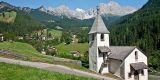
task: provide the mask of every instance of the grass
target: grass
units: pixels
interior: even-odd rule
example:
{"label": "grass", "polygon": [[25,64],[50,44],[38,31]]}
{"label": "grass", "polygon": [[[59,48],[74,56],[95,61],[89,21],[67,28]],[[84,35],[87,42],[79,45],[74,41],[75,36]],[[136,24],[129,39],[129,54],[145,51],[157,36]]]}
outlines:
{"label": "grass", "polygon": [[[18,53],[16,54],[20,54],[23,55],[27,57],[27,59],[21,59],[24,60],[38,62],[43,62],[47,63],[56,64],[67,66],[71,68],[78,69],[86,71],[88,70],[89,71],[87,68],[82,67],[82,66],[70,63],[66,63],[61,61],[60,62],[56,61],[55,62],[51,56],[44,55],[40,53],[34,48],[30,45],[26,43],[16,42],[0,42],[0,49],[3,49],[12,51]],[[0,56],[5,57],[7,56],[0,55]]]}
{"label": "grass", "polygon": [[88,47],[89,49],[88,44],[89,43],[74,43],[67,45],[66,45],[62,43],[62,44],[57,45],[56,48],[61,52],[65,52],[70,53],[72,51],[78,51],[83,54],[87,51],[88,51]]}
{"label": "grass", "polygon": [[160,80],[158,79],[152,78],[148,78],[148,80]]}
{"label": "grass", "polygon": [[1,75],[0,80],[94,80],[96,79],[83,77],[72,75],[59,73],[57,72],[52,72],[48,71],[35,68],[24,66],[16,65],[12,64],[0,63],[0,77]]}
{"label": "grass", "polygon": [[47,62],[51,63],[52,61],[50,60],[52,60],[50,56],[47,56],[43,55],[40,53],[34,48],[30,45],[26,43],[16,42],[0,42],[0,49],[3,49],[12,51],[17,53],[20,54],[24,55],[24,56],[28,58],[26,60],[32,61]]}
{"label": "grass", "polygon": [[15,11],[11,11],[11,12],[0,13],[0,21],[10,23],[10,22],[14,22],[16,17],[16,12]]}
{"label": "grass", "polygon": [[[62,31],[61,30],[57,30],[48,28],[48,33],[50,33],[53,38],[61,38],[62,35]],[[43,29],[43,33],[46,37],[47,35],[47,29]],[[41,31],[38,31],[38,35],[41,35]]]}
{"label": "grass", "polygon": [[49,33],[52,33],[50,34],[56,38],[60,38],[62,35],[62,31],[53,29],[49,29]]}

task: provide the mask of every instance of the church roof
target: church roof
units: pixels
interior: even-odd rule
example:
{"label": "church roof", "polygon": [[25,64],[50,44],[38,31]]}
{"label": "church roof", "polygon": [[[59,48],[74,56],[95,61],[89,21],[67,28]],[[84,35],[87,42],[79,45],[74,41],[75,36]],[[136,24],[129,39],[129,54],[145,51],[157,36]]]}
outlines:
{"label": "church roof", "polygon": [[110,53],[109,58],[120,60],[124,60],[136,47],[137,46],[110,46],[111,54]]}
{"label": "church roof", "polygon": [[106,46],[101,46],[97,48],[101,51],[100,52],[104,53],[107,52],[111,52],[111,50]]}
{"label": "church roof", "polygon": [[95,18],[95,20],[89,33],[89,34],[96,33],[110,33],[106,27],[101,16],[100,15],[99,13]]}
{"label": "church roof", "polygon": [[136,70],[147,69],[148,68],[146,64],[144,62],[140,62],[138,63],[132,63],[130,64],[133,69]]}

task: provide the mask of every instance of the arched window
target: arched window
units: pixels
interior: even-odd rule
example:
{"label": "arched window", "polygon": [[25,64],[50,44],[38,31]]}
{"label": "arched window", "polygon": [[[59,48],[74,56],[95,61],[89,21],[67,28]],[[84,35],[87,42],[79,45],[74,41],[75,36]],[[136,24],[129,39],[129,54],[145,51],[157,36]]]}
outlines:
{"label": "arched window", "polygon": [[104,41],[104,34],[101,34],[101,41]]}

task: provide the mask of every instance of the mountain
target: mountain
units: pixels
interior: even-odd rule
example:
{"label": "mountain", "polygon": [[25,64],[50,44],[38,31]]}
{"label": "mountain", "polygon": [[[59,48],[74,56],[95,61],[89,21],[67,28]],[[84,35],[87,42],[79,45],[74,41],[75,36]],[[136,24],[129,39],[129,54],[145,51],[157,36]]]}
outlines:
{"label": "mountain", "polygon": [[29,13],[26,15],[30,16],[35,19],[45,24],[46,27],[52,28],[56,28],[58,26],[64,29],[70,30],[79,28],[80,27],[90,26],[92,24],[93,20],[93,19],[82,20],[75,18],[71,17],[73,18],[69,18],[66,16],[62,15],[60,16],[48,14],[48,13],[40,11],[41,10],[34,9],[36,10],[33,10]]}
{"label": "mountain", "polygon": [[[71,15],[73,14],[70,14],[75,12],[70,12],[71,10],[65,6],[61,6],[57,8],[56,9],[56,10],[58,13],[47,10],[43,5],[36,9],[34,9],[27,7],[17,7],[10,4],[2,1],[1,3],[0,1],[0,7],[1,5],[0,12],[0,13],[13,11],[13,10],[19,12],[23,12],[23,14],[24,14],[31,17],[36,20],[42,23],[46,26],[50,28],[56,28],[54,27],[58,26],[65,29],[75,29],[80,27],[84,27],[88,26],[87,27],[92,25],[94,18],[91,17],[94,17],[93,13],[93,11],[95,15],[95,11],[93,8],[91,11],[91,9],[86,13],[89,15],[93,15],[86,18],[89,18],[87,19],[79,19],[76,17]],[[105,20],[106,24],[110,24],[121,17],[122,16],[116,15],[105,14],[104,16],[103,14],[103,19]],[[79,11],[74,14],[79,14],[84,11],[84,10],[77,8],[76,11]],[[65,12],[65,14],[62,13]]]}
{"label": "mountain", "polygon": [[[46,9],[43,5],[36,9],[34,9],[27,7],[17,7],[10,4],[2,1],[0,4],[1,8],[0,9],[0,13],[14,10],[22,12],[26,15],[31,17],[36,20],[42,23],[46,26],[50,28],[56,28],[58,26],[64,29],[75,29],[81,27],[90,27],[92,24],[94,20],[93,16],[94,17],[96,13],[96,9],[82,10],[84,9],[77,8],[74,10],[72,10],[68,7],[64,5],[62,5],[56,8],[52,8]],[[126,8],[119,5],[119,4],[115,2],[111,2],[107,4],[99,4],[102,11],[102,16],[106,25],[110,25],[111,24],[115,21],[119,19],[122,15],[125,15],[134,12],[136,9],[133,8],[131,9]],[[116,11],[118,8],[119,12],[115,13],[115,9]],[[107,12],[108,9],[110,9],[111,10]],[[106,12],[105,10],[106,8]],[[127,11],[128,10],[130,11]],[[127,12],[129,13],[126,13]]]}
{"label": "mountain", "polygon": [[6,2],[1,1],[0,4],[0,9],[5,8],[11,8],[11,9],[15,8],[15,7]]}
{"label": "mountain", "polygon": [[157,70],[160,70],[160,65],[159,60],[160,56],[159,52],[160,54],[160,1],[158,0],[149,0],[141,9],[132,14],[122,17],[118,22],[114,24],[110,27],[111,37],[111,44],[114,45],[135,45],[140,47],[145,52],[149,59],[149,65],[153,68]]}
{"label": "mountain", "polygon": [[12,11],[10,12],[5,12],[5,16],[10,15],[7,19],[6,17],[2,18],[3,21],[0,20],[0,33],[10,33],[14,35],[25,36],[23,35],[29,34],[34,31],[42,29],[43,24],[29,16],[25,15],[24,12],[16,11]]}
{"label": "mountain", "polygon": [[42,5],[38,8],[36,9],[43,12],[47,12],[47,9]]}
{"label": "mountain", "polygon": [[[87,19],[95,17],[96,13],[96,9],[94,8],[88,9],[90,10],[86,10],[79,8],[74,9],[76,10],[72,10],[68,7],[64,5],[62,5],[56,8],[49,7],[48,10],[50,13],[50,14],[59,15],[64,15],[70,17],[74,17],[78,19]],[[122,16],[135,12],[137,9],[134,8],[129,6],[122,6],[117,3],[118,2],[111,1],[108,3],[100,3],[99,6],[102,13],[100,14],[105,15],[111,14],[115,16]]]}
{"label": "mountain", "polygon": [[27,15],[29,11],[30,13],[31,9],[26,7],[22,8],[13,6],[5,2],[0,2],[0,33],[8,34],[6,35],[9,36],[13,35],[12,36],[14,35],[23,36],[27,34],[31,34],[30,33],[36,30],[40,30],[42,28],[43,24],[31,17],[32,16]]}
{"label": "mountain", "polygon": [[[64,5],[63,5],[56,7],[52,8],[54,7],[49,7],[47,10],[43,5],[38,8],[36,9],[42,12],[45,12],[52,15],[61,16],[61,15],[65,16],[69,18],[75,18],[80,19],[82,20],[91,18],[95,17],[96,13],[96,8],[91,8],[87,10],[81,9],[82,8],[77,8],[74,10],[70,9],[68,6]],[[108,3],[100,3],[99,6],[102,13],[100,14],[105,15],[111,16],[107,14],[111,14],[115,16],[122,16],[135,12],[137,9],[133,7],[127,6],[122,6],[117,3],[117,2],[111,1]],[[29,12],[33,10],[34,9],[32,9],[28,7],[17,7],[5,2],[1,1],[0,4],[0,9],[6,8],[11,9],[15,9],[25,11],[29,13]]]}

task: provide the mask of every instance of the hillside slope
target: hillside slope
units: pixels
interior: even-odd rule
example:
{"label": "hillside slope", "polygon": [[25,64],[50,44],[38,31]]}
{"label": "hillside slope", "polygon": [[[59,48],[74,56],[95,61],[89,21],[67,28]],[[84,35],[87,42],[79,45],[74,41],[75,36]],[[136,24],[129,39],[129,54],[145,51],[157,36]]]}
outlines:
{"label": "hillside slope", "polygon": [[78,76],[66,74],[55,72],[48,71],[35,68],[23,66],[17,65],[12,64],[0,63],[0,67],[1,65],[0,69],[1,69],[0,73],[4,73],[2,74],[0,74],[1,78],[0,76],[0,80],[14,80],[12,79],[17,80],[96,80],[92,78],[89,78]]}
{"label": "hillside slope", "polygon": [[24,12],[20,11],[13,10],[9,11],[6,11],[0,14],[4,14],[5,14],[3,18],[3,15],[0,17],[0,32],[3,33],[10,33],[15,35],[24,36],[26,34],[28,34],[32,32],[33,31],[38,30],[42,28],[43,24],[38,21],[34,19],[29,16],[27,16]]}
{"label": "hillside slope", "polygon": [[[59,15],[49,13],[48,11],[43,11],[43,7],[41,10],[41,7],[36,9],[34,9],[27,7],[17,7],[6,2],[1,1],[0,4],[0,13],[9,11],[14,10],[18,11],[19,12],[24,12],[21,14],[25,14],[25,16],[28,16],[32,18],[38,22],[40,22],[44,24],[45,24],[46,27],[51,28],[56,28],[54,27],[59,26],[65,29],[66,30],[72,30],[72,31],[76,30],[81,27],[88,27],[92,26],[94,19],[94,18],[87,19],[83,19],[83,20],[73,17],[70,17],[63,14],[57,14]],[[120,15],[106,14],[104,15],[103,16],[104,22],[108,25],[113,23],[115,21],[121,17]]]}
{"label": "hillside slope", "polygon": [[23,36],[32,32],[36,30],[38,30],[42,28],[42,26],[44,26],[43,24],[38,21],[34,19],[30,16],[27,15],[27,12],[25,12],[18,7],[16,7],[8,3],[1,1],[0,4],[0,33],[4,33],[3,34],[7,33],[7,34],[19,36]]}
{"label": "hillside slope", "polygon": [[12,12],[8,12],[0,13],[0,20],[1,22],[12,23],[15,21],[16,15],[17,13],[14,11],[10,11]]}
{"label": "hillside slope", "polygon": [[[18,55],[21,55],[19,56],[23,58],[21,59],[32,61],[37,61],[48,62],[52,62],[51,57],[50,57],[43,55],[37,51],[34,47],[26,43],[16,42],[1,42],[0,45],[0,50],[8,50],[14,52]],[[16,56],[13,55],[12,57],[14,58]]]}
{"label": "hillside slope", "polygon": [[122,18],[119,22],[115,24],[110,27],[111,37],[111,44],[114,45],[135,45],[141,48],[146,54],[149,58],[149,62],[150,66],[151,66],[155,69],[160,70],[160,66],[159,62],[160,54],[159,55],[160,49],[160,1],[158,0],[149,0],[142,8],[133,14],[128,15]]}

